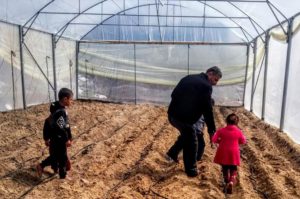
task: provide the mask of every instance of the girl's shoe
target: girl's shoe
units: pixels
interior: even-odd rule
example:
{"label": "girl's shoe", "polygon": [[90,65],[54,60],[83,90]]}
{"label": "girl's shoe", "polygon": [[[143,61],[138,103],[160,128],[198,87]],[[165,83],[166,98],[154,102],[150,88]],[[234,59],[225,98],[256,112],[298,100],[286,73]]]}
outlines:
{"label": "girl's shoe", "polygon": [[226,186],[226,193],[228,194],[232,194],[233,190],[233,183],[231,180]]}

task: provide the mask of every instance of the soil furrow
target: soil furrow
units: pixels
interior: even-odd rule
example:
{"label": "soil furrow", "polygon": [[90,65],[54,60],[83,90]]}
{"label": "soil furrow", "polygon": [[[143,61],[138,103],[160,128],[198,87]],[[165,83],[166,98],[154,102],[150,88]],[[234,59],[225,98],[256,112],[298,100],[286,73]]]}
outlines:
{"label": "soil furrow", "polygon": [[81,198],[85,199],[118,198],[153,199],[153,198],[208,199],[242,198],[249,199],[277,199],[281,198],[300,199],[300,146],[289,139],[286,135],[275,128],[265,123],[251,113],[242,108],[226,107],[215,107],[215,120],[218,128],[225,126],[225,117],[232,112],[236,112],[240,117],[240,126],[247,138],[248,143],[241,146],[241,165],[239,169],[238,183],[234,188],[233,195],[225,195],[222,190],[222,176],[220,166],[212,162],[217,148],[211,148],[206,128],[204,134],[206,145],[202,160],[198,162],[199,176],[192,178],[187,177],[184,171],[183,158],[180,152],[178,165],[168,161],[164,156],[179,134],[178,130],[169,124],[167,117],[167,108],[149,105],[134,105],[102,103],[90,101],[75,101],[73,106],[68,110],[73,134],[73,144],[69,151],[72,162],[72,168],[64,180],[59,179],[58,175],[54,175],[50,168],[46,168],[42,179],[38,179],[33,166],[48,154],[48,150],[44,145],[42,138],[42,130],[43,122],[49,111],[48,104],[31,107],[24,111],[1,113],[0,138],[0,197],[9,199],[24,198],[36,199],[41,198]]}

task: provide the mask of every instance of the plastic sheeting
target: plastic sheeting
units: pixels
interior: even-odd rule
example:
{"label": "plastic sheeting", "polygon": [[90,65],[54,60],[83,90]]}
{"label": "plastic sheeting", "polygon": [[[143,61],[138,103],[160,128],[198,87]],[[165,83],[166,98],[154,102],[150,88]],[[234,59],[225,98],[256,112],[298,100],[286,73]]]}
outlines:
{"label": "plastic sheeting", "polygon": [[20,58],[19,44],[18,40],[19,30],[18,26],[15,26],[3,23],[0,22],[0,82],[0,111],[11,110],[16,109],[23,108],[22,92],[21,81]]}
{"label": "plastic sheeting", "polygon": [[80,48],[78,64],[79,69],[78,78],[78,94],[79,98],[88,99],[95,99],[116,102],[134,102],[135,98],[135,80],[134,51],[134,45],[102,45],[80,44]]}
{"label": "plastic sheeting", "polygon": [[204,72],[210,67],[216,65],[220,67],[224,74],[218,85],[223,89],[215,88],[214,96],[217,104],[224,105],[242,105],[243,101],[243,96],[246,62],[246,46],[238,45],[234,46],[228,45],[157,45],[127,44],[107,44],[81,43],[79,57],[79,98],[90,98],[122,102],[148,102],[162,104],[168,104],[170,100],[170,96],[173,89],[180,79],[186,75]]}
{"label": "plastic sheeting", "polygon": [[[76,50],[75,41],[67,40],[62,38],[54,49],[52,45],[52,35],[38,31],[24,29],[23,34],[25,34],[24,39],[24,43],[22,44],[24,76],[22,80],[20,45],[20,30],[19,26],[3,23],[0,22],[0,106],[0,111],[4,111],[24,108],[28,106],[51,102],[55,100],[55,82],[57,87],[57,93],[60,88],[65,87],[71,88],[76,96],[76,75],[75,58]],[[56,78],[56,82],[54,79],[54,67],[53,60],[55,60]],[[53,48],[55,53],[53,57]],[[22,86],[24,86],[24,93],[22,87]]]}
{"label": "plastic sheeting", "polygon": [[257,56],[258,54],[256,61],[255,74],[253,92],[254,92],[253,97],[253,111],[257,116],[262,117],[263,96],[264,74],[265,76],[265,61],[266,57],[265,53],[264,44],[261,40],[258,40],[257,43],[257,47],[258,51]]}
{"label": "plastic sheeting", "polygon": [[286,62],[287,44],[280,41],[276,40],[272,37],[270,38],[269,51],[268,76],[267,81],[266,95],[265,114],[265,121],[279,128],[280,122],[283,94],[284,78]]}
{"label": "plastic sheeting", "polygon": [[118,40],[135,41],[139,40],[150,41],[188,41],[219,42],[249,42],[272,26],[274,26],[299,12],[300,2],[297,0],[258,0],[236,1],[208,0],[204,1],[180,0],[87,0],[33,0],[29,1],[9,0],[0,0],[0,20],[10,22],[45,31],[60,36],[70,37],[77,40],[83,39],[92,40]]}
{"label": "plastic sheeting", "polygon": [[76,95],[76,45],[75,41],[65,39],[61,39],[56,45],[55,52],[55,59],[57,86],[58,90],[63,87],[70,88],[73,92],[75,98]]}
{"label": "plastic sheeting", "polygon": [[[299,58],[300,45],[296,45],[300,43],[300,33],[298,30],[293,36],[291,53],[290,72],[289,70],[288,84],[287,97],[286,112],[285,116],[284,131],[288,133],[288,135],[292,137],[297,143],[300,143],[300,128],[299,124],[300,118],[300,99],[299,101],[300,95],[299,97],[300,89],[299,83],[300,65],[300,56]],[[300,19],[299,17],[298,20]]]}
{"label": "plastic sheeting", "polygon": [[[294,21],[292,43],[289,71],[286,70],[287,56],[287,50],[288,44],[286,40],[286,36],[282,34],[281,28],[277,27],[270,32],[269,52],[266,86],[266,97],[265,104],[262,103],[264,82],[263,81],[265,70],[265,65],[263,57],[264,53],[264,46],[259,42],[257,50],[256,68],[254,84],[255,88],[253,98],[253,111],[259,118],[263,117],[267,123],[279,128],[282,122],[284,132],[286,132],[295,142],[300,143],[300,126],[297,124],[300,118],[298,111],[300,107],[299,98],[299,91],[298,78],[300,61],[298,56],[300,37],[299,31],[300,17],[298,16]],[[247,110],[251,110],[251,101],[252,83],[253,55],[250,51],[249,71],[247,81],[245,100],[245,107]],[[284,116],[284,120],[282,121],[281,114],[282,113],[284,80],[287,71],[288,75],[286,103]],[[263,104],[265,107],[265,115],[262,115]],[[284,24],[284,28],[286,29],[286,24]],[[257,70],[261,70],[260,74]]]}
{"label": "plastic sheeting", "polygon": [[[28,106],[54,101],[54,78],[52,57],[52,39],[51,35],[36,31],[32,30],[29,30],[24,38],[24,58],[25,90],[26,102]],[[48,79],[49,83],[45,80]]]}

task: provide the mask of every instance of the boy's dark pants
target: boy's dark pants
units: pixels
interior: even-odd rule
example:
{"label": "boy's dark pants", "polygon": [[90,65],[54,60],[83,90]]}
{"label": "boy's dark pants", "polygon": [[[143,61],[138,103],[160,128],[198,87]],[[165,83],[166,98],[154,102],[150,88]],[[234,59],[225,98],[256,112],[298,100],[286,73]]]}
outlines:
{"label": "boy's dark pants", "polygon": [[57,141],[56,142],[52,141],[51,143],[50,141],[49,151],[50,155],[44,160],[42,161],[41,166],[43,168],[51,165],[51,167],[54,171],[58,171],[56,170],[59,169],[59,175],[62,179],[63,178],[66,176],[66,167],[68,159],[67,154],[67,148],[65,142]]}
{"label": "boy's dark pants", "polygon": [[177,140],[167,153],[172,159],[177,159],[179,153],[183,148],[183,156],[185,171],[187,174],[193,176],[197,174],[196,156],[197,152],[197,137],[194,129],[192,125],[176,120],[176,119],[169,116],[169,120],[171,124],[172,125],[179,130],[180,134],[180,135]]}
{"label": "boy's dark pants", "polygon": [[204,153],[205,146],[205,142],[203,133],[197,133],[198,146],[197,155],[197,161],[201,160]]}

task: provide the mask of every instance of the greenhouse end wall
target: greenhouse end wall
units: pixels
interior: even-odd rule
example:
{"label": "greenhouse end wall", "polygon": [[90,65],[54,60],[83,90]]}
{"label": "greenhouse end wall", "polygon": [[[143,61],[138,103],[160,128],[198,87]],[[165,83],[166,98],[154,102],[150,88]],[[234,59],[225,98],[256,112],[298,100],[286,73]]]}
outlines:
{"label": "greenhouse end wall", "polygon": [[150,103],[167,105],[170,101],[170,96],[173,89],[181,78],[189,74],[194,74],[204,72],[210,67],[216,65],[220,67],[223,72],[223,77],[216,88],[213,95],[218,105],[240,106],[243,105],[243,96],[245,77],[247,49],[247,45],[207,45],[175,44],[122,44],[90,43],[80,43],[78,66],[78,80],[79,90],[78,97],[84,99],[92,99],[117,102],[142,103]]}

